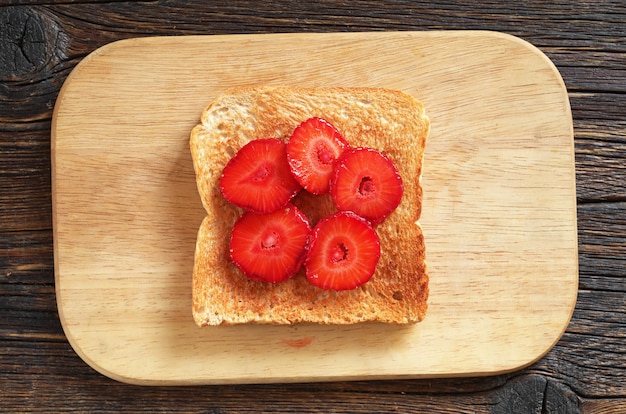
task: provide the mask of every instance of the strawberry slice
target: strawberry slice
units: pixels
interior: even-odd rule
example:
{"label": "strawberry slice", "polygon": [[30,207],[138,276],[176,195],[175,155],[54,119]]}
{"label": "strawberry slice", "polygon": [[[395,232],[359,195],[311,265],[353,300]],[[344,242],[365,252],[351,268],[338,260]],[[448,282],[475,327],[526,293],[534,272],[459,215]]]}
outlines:
{"label": "strawberry slice", "polygon": [[354,148],[346,151],[337,162],[335,171],[331,185],[331,197],[339,210],[351,211],[368,220],[374,225],[381,223],[400,203],[403,192],[402,180],[396,168],[391,160],[381,153],[371,148]]}
{"label": "strawberry slice", "polygon": [[232,261],[244,274],[253,279],[276,283],[289,279],[301,268],[305,255],[305,249],[311,229],[305,216],[295,205],[289,204],[285,207],[272,213],[264,214],[258,214],[251,212],[245,212],[234,225],[231,235],[230,244],[230,256]]}
{"label": "strawberry slice", "polygon": [[283,141],[273,138],[253,140],[243,146],[227,164],[223,170],[220,182],[220,189],[224,197],[233,204],[244,209],[258,213],[268,213],[283,208],[301,188],[291,173],[286,155],[286,145]]}
{"label": "strawberry slice", "polygon": [[321,194],[328,193],[334,164],[336,160],[349,145],[334,126],[322,118],[312,117],[300,124],[294,131],[287,144],[287,156],[292,173],[298,182],[308,191],[314,194]]}
{"label": "strawberry slice", "polygon": [[313,230],[312,237],[304,264],[306,271],[307,280],[312,284],[327,290],[346,290],[353,289],[367,282],[373,275],[380,256],[380,244],[379,239],[375,231],[366,220],[351,212],[340,212],[320,220]]}

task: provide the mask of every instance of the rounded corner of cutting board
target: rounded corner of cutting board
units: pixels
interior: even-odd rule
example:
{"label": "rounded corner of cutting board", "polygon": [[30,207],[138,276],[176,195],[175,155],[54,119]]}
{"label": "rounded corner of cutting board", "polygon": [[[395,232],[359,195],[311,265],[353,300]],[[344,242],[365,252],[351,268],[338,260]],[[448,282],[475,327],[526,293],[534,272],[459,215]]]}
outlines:
{"label": "rounded corner of cutting board", "polygon": [[[68,322],[65,312],[65,306],[63,305],[62,292],[63,289],[59,279],[56,275],[59,273],[55,265],[55,293],[57,305],[57,311],[63,332],[68,342],[74,351],[86,364],[97,372],[115,381],[131,384],[142,385],[146,384],[137,378],[128,377],[118,373],[106,367],[105,364],[99,362],[87,351],[83,347],[80,340],[75,336],[72,330],[72,323]],[[56,253],[55,258],[56,261]]]}
{"label": "rounded corner of cutting board", "polygon": [[103,45],[90,52],[72,69],[60,88],[59,93],[56,99],[52,114],[51,131],[51,148],[54,156],[54,152],[57,140],[57,125],[59,114],[63,108],[66,100],[66,95],[73,84],[78,78],[82,77],[84,71],[89,67],[93,60],[97,61],[99,56],[111,49],[117,48],[127,42],[136,40],[132,38],[119,40]]}
{"label": "rounded corner of cutting board", "polygon": [[[554,76],[554,80],[560,85],[564,94],[567,98],[567,91],[565,83],[558,69],[554,63],[540,48],[524,38],[505,32],[490,30],[452,30],[450,31],[439,31],[433,33],[441,33],[444,35],[450,35],[456,37],[484,37],[492,40],[497,39],[507,43],[517,45],[528,53],[541,61],[544,65],[552,70]],[[527,56],[517,56],[516,59],[527,59]]]}
{"label": "rounded corner of cutting board", "polygon": [[185,384],[185,382],[168,381],[156,378],[143,378],[140,376],[132,376],[122,372],[119,365],[115,366],[106,363],[107,359],[103,357],[98,358],[82,348],[80,341],[75,338],[69,326],[61,315],[61,309],[59,309],[59,314],[63,330],[68,342],[74,351],[85,364],[100,374],[112,380],[122,383],[141,386],[160,385],[178,385]]}

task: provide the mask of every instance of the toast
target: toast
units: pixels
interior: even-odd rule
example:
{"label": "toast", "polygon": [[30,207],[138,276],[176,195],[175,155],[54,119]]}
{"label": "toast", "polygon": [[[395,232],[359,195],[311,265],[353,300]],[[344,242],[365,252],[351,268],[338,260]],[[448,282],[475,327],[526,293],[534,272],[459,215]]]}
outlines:
{"label": "toast", "polygon": [[[426,269],[424,236],[417,220],[421,215],[422,191],[420,181],[424,148],[431,124],[421,103],[404,92],[373,88],[313,88],[260,86],[234,89],[221,94],[203,111],[200,124],[191,131],[190,146],[199,194],[207,214],[198,231],[193,272],[192,313],[198,326],[254,323],[277,324],[312,323],[329,324],[349,324],[361,322],[377,322],[404,324],[420,322],[426,314],[429,289]],[[325,291],[308,283],[302,270],[289,280],[276,284],[253,280],[245,276],[229,259],[229,240],[232,227],[243,211],[225,200],[220,191],[219,185],[222,169],[241,147],[252,139],[273,137],[287,140],[297,125],[313,116],[324,118],[338,129],[351,146],[371,147],[380,150],[395,163],[403,180],[404,192],[399,207],[376,227],[381,247],[381,256],[375,273],[369,282],[353,290],[341,291]],[[315,195],[302,191],[291,201],[304,212],[313,226],[320,219],[336,211],[329,194]]]}

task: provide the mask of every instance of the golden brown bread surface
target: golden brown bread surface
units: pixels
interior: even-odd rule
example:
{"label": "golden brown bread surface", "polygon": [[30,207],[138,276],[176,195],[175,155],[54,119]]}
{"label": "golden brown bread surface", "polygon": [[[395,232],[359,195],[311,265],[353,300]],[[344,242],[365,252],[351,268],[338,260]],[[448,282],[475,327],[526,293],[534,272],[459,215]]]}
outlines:
{"label": "golden brown bread surface", "polygon": [[[369,88],[310,88],[261,86],[230,90],[216,98],[203,112],[200,123],[192,130],[190,144],[198,188],[206,214],[198,233],[193,274],[193,316],[198,325],[257,323],[286,324],[305,322],[331,324],[343,324],[370,321],[403,324],[421,321],[427,311],[428,277],[426,272],[424,236],[417,221],[421,213],[422,193],[420,182],[423,152],[430,125],[422,104],[409,95],[398,91]],[[229,261],[229,232],[242,211],[227,202],[220,193],[219,181],[223,167],[241,147],[252,139],[274,137],[286,140],[300,123],[313,116],[324,118],[334,124],[352,147],[363,146],[375,148],[383,152],[395,163],[403,180],[404,192],[400,205],[385,221],[376,227],[381,243],[381,255],[375,274],[369,282],[354,290],[337,292],[322,290],[309,284],[301,271],[294,278],[276,285],[249,279]],[[336,211],[328,195],[314,196],[302,191],[294,200],[314,225],[319,219]]]}

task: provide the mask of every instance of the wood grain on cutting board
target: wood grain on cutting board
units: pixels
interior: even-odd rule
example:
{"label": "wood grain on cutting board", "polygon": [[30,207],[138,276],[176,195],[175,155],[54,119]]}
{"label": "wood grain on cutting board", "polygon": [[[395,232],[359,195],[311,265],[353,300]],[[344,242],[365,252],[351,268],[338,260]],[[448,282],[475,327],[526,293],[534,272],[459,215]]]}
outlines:
{"label": "wood grain on cutting board", "polygon": [[[566,89],[557,70],[539,50],[517,38],[499,33],[463,31],[202,36],[130,39],[110,44],[85,57],[68,78],[56,103],[52,130],[53,206],[57,302],[65,333],[77,353],[95,369],[119,381],[150,385],[309,381],[501,374],[536,361],[555,344],[567,325],[576,300],[578,275],[574,160],[572,122]],[[403,327],[375,324],[344,326],[245,326],[197,328],[191,316],[191,277],[196,233],[204,214],[197,191],[188,144],[189,133],[212,98],[229,87],[253,84],[382,87],[406,91],[423,102],[432,123],[423,170],[424,203],[420,222],[425,232],[430,280],[429,310],[423,323]]]}

